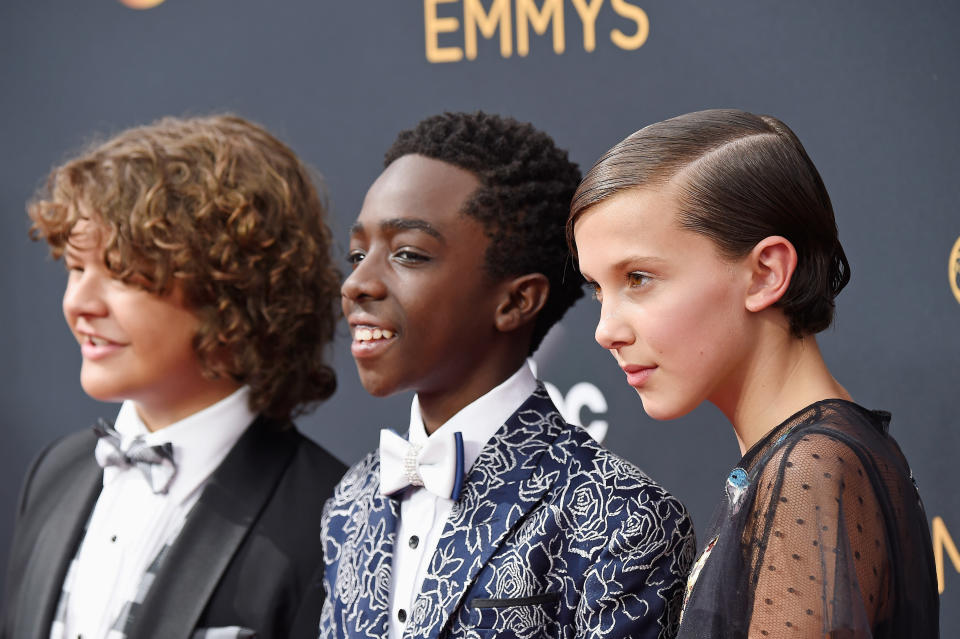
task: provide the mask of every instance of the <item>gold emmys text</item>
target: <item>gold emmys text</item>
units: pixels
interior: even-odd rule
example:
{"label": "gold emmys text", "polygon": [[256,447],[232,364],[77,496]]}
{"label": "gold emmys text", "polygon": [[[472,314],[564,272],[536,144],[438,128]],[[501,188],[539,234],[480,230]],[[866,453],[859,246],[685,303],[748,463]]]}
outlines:
{"label": "gold emmys text", "polygon": [[[565,0],[543,0],[539,7],[536,0],[492,0],[486,10],[481,0],[424,0],[424,14],[426,57],[430,63],[456,62],[464,59],[473,60],[477,57],[478,37],[492,39],[499,33],[500,55],[506,59],[513,55],[515,33],[516,52],[520,57],[528,55],[530,48],[530,31],[543,36],[551,29],[553,51],[561,55],[566,48]],[[624,30],[613,28],[609,33],[610,41],[622,50],[636,50],[645,43],[649,34],[649,20],[645,10],[625,0],[610,0],[609,8],[625,21]],[[596,23],[606,0],[569,0],[576,10],[582,29],[584,50],[591,53],[596,47],[597,34]],[[462,46],[440,46],[441,35],[450,40],[459,36],[462,40]],[[439,5],[460,5],[462,20],[456,16],[456,7],[445,7],[442,11]]]}
{"label": "gold emmys text", "polygon": [[932,538],[934,553],[936,573],[939,593],[941,594],[945,591],[944,558],[944,553],[949,558],[955,571],[960,572],[960,554],[942,518],[938,516],[934,516],[932,522]]}

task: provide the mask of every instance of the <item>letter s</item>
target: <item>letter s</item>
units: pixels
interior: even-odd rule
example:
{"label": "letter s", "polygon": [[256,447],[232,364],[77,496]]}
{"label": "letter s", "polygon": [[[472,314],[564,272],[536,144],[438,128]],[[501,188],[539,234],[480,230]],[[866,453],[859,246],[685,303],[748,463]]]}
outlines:
{"label": "letter s", "polygon": [[611,40],[620,48],[626,50],[634,50],[640,48],[647,40],[649,33],[649,19],[645,11],[639,7],[631,4],[624,0],[611,0],[612,7],[618,15],[633,20],[637,26],[636,34],[628,36],[618,29],[612,29],[611,34]]}

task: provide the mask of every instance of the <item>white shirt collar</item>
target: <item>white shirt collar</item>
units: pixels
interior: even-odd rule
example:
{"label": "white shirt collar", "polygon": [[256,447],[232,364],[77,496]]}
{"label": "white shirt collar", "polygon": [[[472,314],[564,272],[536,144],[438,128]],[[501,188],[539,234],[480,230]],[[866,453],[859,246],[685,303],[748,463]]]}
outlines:
{"label": "white shirt collar", "polygon": [[[490,438],[501,428],[506,421],[535,390],[537,386],[537,379],[525,361],[513,375],[496,387],[463,408],[435,431],[432,436],[445,433],[461,432],[464,445],[464,468],[469,470]],[[423,444],[428,438],[422,418],[418,397],[414,396],[411,406],[409,437],[411,443]]]}
{"label": "white shirt collar", "polygon": [[[115,429],[121,436],[122,445],[126,447],[129,441],[140,435],[147,445],[172,444],[174,448],[174,460],[177,465],[177,472],[169,488],[168,497],[177,502],[187,497],[206,480],[257,416],[249,407],[250,388],[244,386],[225,398],[183,419],[157,431],[150,432],[141,419],[132,400],[124,400],[116,420]],[[122,470],[114,465],[104,469],[104,484],[109,483]]]}

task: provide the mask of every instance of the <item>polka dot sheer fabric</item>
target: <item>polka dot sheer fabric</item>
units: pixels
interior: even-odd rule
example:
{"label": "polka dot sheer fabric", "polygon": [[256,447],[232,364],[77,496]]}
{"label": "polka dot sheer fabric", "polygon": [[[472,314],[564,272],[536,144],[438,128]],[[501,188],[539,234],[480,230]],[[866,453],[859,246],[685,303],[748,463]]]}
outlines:
{"label": "polka dot sheer fabric", "polygon": [[747,452],[728,479],[724,498],[703,541],[710,552],[702,554],[691,578],[679,636],[687,639],[751,637],[917,638],[938,637],[938,599],[931,546],[926,517],[909,468],[895,441],[888,434],[889,414],[865,409],[845,400],[828,400],[811,405],[782,424]]}

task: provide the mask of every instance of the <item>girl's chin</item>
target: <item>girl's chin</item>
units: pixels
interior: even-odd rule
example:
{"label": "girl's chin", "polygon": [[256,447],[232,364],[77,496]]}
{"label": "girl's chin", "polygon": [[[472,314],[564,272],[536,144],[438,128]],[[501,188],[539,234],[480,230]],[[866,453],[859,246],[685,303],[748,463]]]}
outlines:
{"label": "girl's chin", "polygon": [[658,401],[645,392],[638,391],[645,413],[651,418],[658,421],[668,421],[682,417],[690,413],[698,404],[690,405],[692,406],[670,404],[662,401]]}

